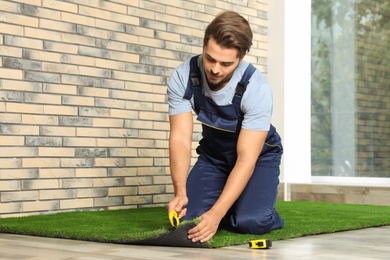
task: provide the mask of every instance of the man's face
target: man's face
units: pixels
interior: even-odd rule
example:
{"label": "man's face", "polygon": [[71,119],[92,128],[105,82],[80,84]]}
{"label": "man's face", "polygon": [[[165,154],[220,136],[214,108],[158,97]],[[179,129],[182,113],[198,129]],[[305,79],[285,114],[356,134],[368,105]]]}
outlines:
{"label": "man's face", "polygon": [[238,50],[234,48],[226,49],[228,48],[223,48],[219,45],[216,42],[213,38],[210,38],[209,42],[203,49],[203,62],[207,80],[209,86],[211,90],[216,91],[224,87],[231,78],[235,70],[243,58],[244,56],[240,58],[236,56],[238,56]]}

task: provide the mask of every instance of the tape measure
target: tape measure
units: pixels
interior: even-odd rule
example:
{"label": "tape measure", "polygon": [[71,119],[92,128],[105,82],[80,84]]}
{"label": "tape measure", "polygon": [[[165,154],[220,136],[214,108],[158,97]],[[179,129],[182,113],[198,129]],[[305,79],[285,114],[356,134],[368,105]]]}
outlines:
{"label": "tape measure", "polygon": [[251,240],[249,243],[249,247],[255,249],[267,249],[271,247],[272,247],[272,242],[271,240],[263,239],[259,239],[257,240]]}

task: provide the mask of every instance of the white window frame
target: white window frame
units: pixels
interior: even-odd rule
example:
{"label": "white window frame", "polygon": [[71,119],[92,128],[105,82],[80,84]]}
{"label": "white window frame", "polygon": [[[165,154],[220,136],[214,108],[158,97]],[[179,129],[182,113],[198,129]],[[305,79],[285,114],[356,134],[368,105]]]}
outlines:
{"label": "white window frame", "polygon": [[[281,173],[281,180],[287,189],[287,184],[300,183],[332,184],[339,185],[380,186],[390,186],[390,178],[333,177],[325,177],[311,176],[311,56],[311,0],[301,0],[297,1],[287,0],[273,0],[268,2],[268,69],[267,77],[273,89],[275,105],[273,123],[277,128],[283,139],[284,151]],[[285,189],[285,196],[289,193]]]}

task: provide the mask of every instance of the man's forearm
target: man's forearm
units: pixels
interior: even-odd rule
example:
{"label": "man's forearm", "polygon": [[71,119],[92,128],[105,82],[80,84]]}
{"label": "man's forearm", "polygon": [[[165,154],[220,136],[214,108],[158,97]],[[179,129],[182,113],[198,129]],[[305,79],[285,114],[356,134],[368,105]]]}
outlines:
{"label": "man's forearm", "polygon": [[170,140],[170,166],[171,176],[174,188],[175,195],[186,195],[186,183],[188,171],[189,171],[191,155],[191,145],[186,143],[181,140]]}

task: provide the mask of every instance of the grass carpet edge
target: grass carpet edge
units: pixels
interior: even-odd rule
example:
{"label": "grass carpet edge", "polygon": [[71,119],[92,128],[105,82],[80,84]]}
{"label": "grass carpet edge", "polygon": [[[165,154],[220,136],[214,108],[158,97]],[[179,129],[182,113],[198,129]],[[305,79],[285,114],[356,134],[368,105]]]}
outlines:
{"label": "grass carpet edge", "polygon": [[[161,207],[150,208],[92,211],[80,211],[12,218],[0,218],[0,233],[6,233],[78,240],[107,243],[127,243],[159,235],[172,229],[167,218],[166,209]],[[208,242],[210,248],[214,248],[244,244],[253,239],[266,238],[274,241],[308,236],[390,225],[390,207],[382,206],[341,204],[309,202],[290,202],[278,201],[277,209],[285,221],[285,227],[263,235],[253,235],[233,233],[225,230],[219,230],[215,236]]]}

